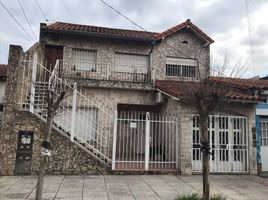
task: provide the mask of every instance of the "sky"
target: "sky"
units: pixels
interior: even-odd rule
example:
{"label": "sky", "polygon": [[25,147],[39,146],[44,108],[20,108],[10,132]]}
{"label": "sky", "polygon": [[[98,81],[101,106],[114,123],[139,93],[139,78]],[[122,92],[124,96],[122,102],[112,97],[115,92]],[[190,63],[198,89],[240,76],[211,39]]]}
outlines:
{"label": "sky", "polygon": [[[212,65],[224,63],[224,58],[228,57],[228,68],[243,67],[243,77],[248,78],[256,76],[268,76],[268,0],[162,0],[104,0],[109,4],[125,15],[147,31],[161,32],[186,20],[189,19],[211,37],[215,41],[211,46],[211,61]],[[51,22],[56,21],[90,25],[139,30],[139,28],[135,26],[103,3],[99,0],[0,0],[9,10],[16,19],[26,31],[26,34],[21,28],[0,4],[0,64],[6,64],[8,59],[8,50],[10,44],[21,45],[25,51],[32,46],[39,38],[39,33],[40,23],[47,19]],[[29,22],[28,26],[19,3],[19,1]]]}

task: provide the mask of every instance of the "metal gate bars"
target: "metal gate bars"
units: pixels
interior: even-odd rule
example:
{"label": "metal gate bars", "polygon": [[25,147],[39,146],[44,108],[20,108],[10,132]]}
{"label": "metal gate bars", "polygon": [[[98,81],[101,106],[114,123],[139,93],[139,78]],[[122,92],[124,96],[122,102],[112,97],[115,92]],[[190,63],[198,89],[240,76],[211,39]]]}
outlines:
{"label": "metal gate bars", "polygon": [[[218,116],[214,115],[209,117],[208,130],[209,134],[210,146],[212,155],[210,157],[210,172],[248,172],[248,167],[249,163],[248,158],[248,140],[247,119],[246,117],[238,116]],[[193,115],[192,134],[192,166],[193,172],[202,172],[202,154],[199,147],[201,136],[199,130],[199,118],[196,114],[194,117]]]}
{"label": "metal gate bars", "polygon": [[131,112],[116,112],[114,122],[113,148],[112,165],[112,170],[131,171],[157,171],[174,170],[178,169],[178,153],[179,149],[178,140],[178,120],[177,116],[167,115],[160,115],[159,113]]}

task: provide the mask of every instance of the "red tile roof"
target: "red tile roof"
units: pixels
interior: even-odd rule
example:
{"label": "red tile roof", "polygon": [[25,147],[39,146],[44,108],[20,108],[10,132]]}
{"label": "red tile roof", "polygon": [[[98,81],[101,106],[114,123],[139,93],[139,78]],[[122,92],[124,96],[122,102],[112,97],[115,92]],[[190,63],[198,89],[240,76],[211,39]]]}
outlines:
{"label": "red tile roof", "polygon": [[0,77],[6,77],[7,75],[7,69],[8,65],[4,64],[0,64]]}
{"label": "red tile roof", "polygon": [[267,90],[268,88],[268,80],[250,79],[231,78],[227,77],[226,78],[220,77],[209,77],[210,80],[216,81],[222,84],[227,84],[239,89],[246,90],[255,90],[253,89],[262,90]]}
{"label": "red tile roof", "polygon": [[47,26],[46,29],[51,30],[69,31],[73,31],[79,33],[88,33],[101,35],[122,37],[129,38],[144,40],[149,40],[154,41],[155,39],[155,34],[157,34],[157,33],[141,31],[131,30],[120,29],[104,27],[92,26],[87,25],[83,25],[67,23],[60,22],[56,22],[52,24]]}
{"label": "red tile roof", "polygon": [[162,39],[160,38],[166,37],[185,28],[189,28],[190,29],[197,34],[197,36],[203,40],[209,42],[209,43],[213,43],[215,41],[212,39],[200,29],[189,20],[191,19],[187,19],[186,21],[171,28],[163,32],[156,35],[157,40],[158,39]]}
{"label": "red tile roof", "polygon": [[199,38],[205,42],[208,42],[209,44],[215,42],[200,29],[196,26],[188,19],[188,20],[163,32],[158,33],[152,32],[132,30],[120,29],[104,27],[93,26],[76,24],[66,23],[60,22],[56,22],[52,24],[48,25],[44,24],[41,24],[41,29],[44,30],[53,31],[57,32],[57,31],[61,32],[63,31],[71,33],[84,33],[92,34],[100,36],[113,37],[121,37],[130,39],[145,40],[152,41],[156,41],[168,36],[185,28],[190,28]]}
{"label": "red tile roof", "polygon": [[[183,98],[182,87],[190,87],[189,83],[190,84],[196,84],[196,82],[175,81],[163,80],[157,80],[156,83],[156,88],[161,91],[166,93],[177,98]],[[262,102],[266,100],[262,98],[248,94],[247,93],[242,91],[232,90],[225,95],[225,98],[229,98],[234,101],[238,101],[255,102]]]}

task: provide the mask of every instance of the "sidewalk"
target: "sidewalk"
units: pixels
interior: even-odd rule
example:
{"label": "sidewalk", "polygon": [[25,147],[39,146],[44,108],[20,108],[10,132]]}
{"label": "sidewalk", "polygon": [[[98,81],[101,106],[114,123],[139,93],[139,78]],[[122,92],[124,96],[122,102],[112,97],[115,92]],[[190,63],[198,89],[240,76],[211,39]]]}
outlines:
{"label": "sidewalk", "polygon": [[[46,176],[45,179],[43,199],[90,200],[96,199],[101,200],[114,200],[118,199],[123,200],[128,200],[132,199],[141,200],[158,200],[163,199],[168,200],[172,200],[179,194],[194,192],[202,193],[202,176],[185,176],[163,175],[124,175],[120,176],[112,175],[107,175],[105,176]],[[228,199],[235,200],[268,200],[268,178],[263,178],[255,176],[243,175],[211,175],[211,189],[212,193],[221,193],[228,197]],[[28,199],[34,200],[35,194],[36,177],[31,176],[19,177],[12,176],[8,177],[0,177],[0,199],[3,200],[9,199],[23,200]]]}

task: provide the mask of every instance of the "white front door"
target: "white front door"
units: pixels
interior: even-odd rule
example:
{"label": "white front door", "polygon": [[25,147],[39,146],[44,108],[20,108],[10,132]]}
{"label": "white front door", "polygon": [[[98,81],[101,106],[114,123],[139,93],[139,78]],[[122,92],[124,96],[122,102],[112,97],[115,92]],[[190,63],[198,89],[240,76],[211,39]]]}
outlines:
{"label": "white front door", "polygon": [[267,171],[268,173],[268,121],[267,119],[265,120],[261,120],[260,123],[260,131],[261,147],[261,155],[262,167],[262,171]]}
{"label": "white front door", "polygon": [[[248,145],[247,136],[248,138],[247,129],[247,118],[238,116],[209,116],[209,122],[208,127],[210,143],[211,151],[212,155],[210,157],[210,172],[247,172],[248,168]],[[192,159],[192,168],[194,172],[202,172],[202,162],[201,164],[202,156],[199,146],[200,142],[199,123],[199,117],[194,115],[193,120],[193,135],[192,142],[193,140]]]}
{"label": "white front door", "polygon": [[222,171],[230,171],[229,167],[230,157],[229,144],[230,146],[230,136],[231,134],[229,130],[231,124],[230,123],[229,117],[225,116],[218,116],[220,117],[216,117],[216,123],[218,120],[218,123],[216,125],[216,130],[218,130],[216,136],[216,143],[217,141],[216,149],[216,153],[217,171],[221,172]]}

